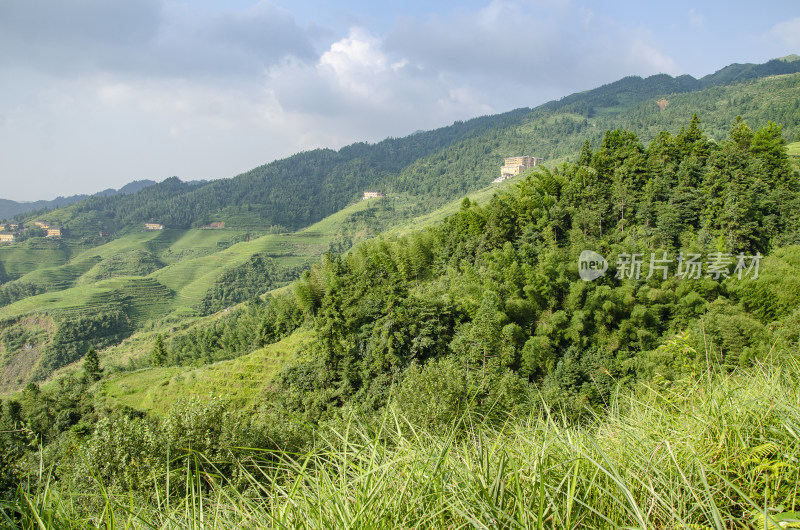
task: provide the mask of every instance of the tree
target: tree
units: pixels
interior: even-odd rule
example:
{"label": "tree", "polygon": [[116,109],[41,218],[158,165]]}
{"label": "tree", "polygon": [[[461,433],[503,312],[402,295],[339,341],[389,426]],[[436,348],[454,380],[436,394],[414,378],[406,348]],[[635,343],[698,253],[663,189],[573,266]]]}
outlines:
{"label": "tree", "polygon": [[154,347],[151,353],[151,359],[153,366],[161,366],[165,365],[166,359],[166,349],[164,345],[164,341],[163,337],[160,333],[156,338]]}
{"label": "tree", "polygon": [[94,347],[90,347],[90,348],[84,357],[84,370],[88,378],[93,381],[96,381],[100,379],[102,370],[100,367],[98,353]]}
{"label": "tree", "polygon": [[750,145],[751,154],[762,161],[766,167],[769,173],[768,177],[770,185],[785,185],[792,177],[792,170],[786,150],[781,127],[770,120],[766,126],[757,130],[753,136]]}

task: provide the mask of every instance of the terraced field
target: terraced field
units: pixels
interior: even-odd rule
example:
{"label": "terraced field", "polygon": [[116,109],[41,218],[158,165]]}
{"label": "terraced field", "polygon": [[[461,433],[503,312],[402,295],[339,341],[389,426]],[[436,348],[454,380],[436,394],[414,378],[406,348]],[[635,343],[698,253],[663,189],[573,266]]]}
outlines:
{"label": "terraced field", "polygon": [[237,408],[253,408],[263,402],[272,380],[286,361],[312,339],[309,332],[297,332],[282,341],[257,350],[239,358],[192,369],[181,367],[151,368],[121,374],[104,382],[103,392],[108,400],[136,409],[165,413],[180,398],[193,396],[205,398],[222,397],[236,403]]}
{"label": "terraced field", "polygon": [[17,243],[0,245],[0,260],[7,275],[12,278],[16,278],[27,273],[42,268],[50,268],[64,265],[68,263],[74,250],[61,241],[45,240],[36,240]]}
{"label": "terraced field", "polygon": [[27,298],[0,309],[0,319],[7,319],[23,315],[44,312],[58,317],[71,318],[87,314],[98,314],[110,309],[123,308],[131,319],[138,325],[158,317],[170,308],[174,294],[165,286],[150,278],[129,277],[109,279],[89,285],[84,285],[64,290],[47,293]]}
{"label": "terraced field", "polygon": [[[22,299],[0,308],[0,331],[31,315],[48,315],[58,322],[67,322],[80,317],[123,311],[137,332],[120,346],[126,358],[136,357],[151,348],[154,333],[187,325],[199,318],[198,305],[224,272],[247,263],[255,254],[269,257],[280,270],[295,271],[314,262],[329,249],[335,239],[345,234],[351,242],[367,235],[367,230],[361,235],[353,233],[353,218],[375,206],[375,201],[361,201],[316,224],[294,233],[278,234],[232,229],[206,230],[169,230],[132,233],[91,248],[81,247],[77,240],[32,240],[0,248],[0,260],[9,279],[32,284],[44,293]],[[279,286],[265,284],[264,291]]]}

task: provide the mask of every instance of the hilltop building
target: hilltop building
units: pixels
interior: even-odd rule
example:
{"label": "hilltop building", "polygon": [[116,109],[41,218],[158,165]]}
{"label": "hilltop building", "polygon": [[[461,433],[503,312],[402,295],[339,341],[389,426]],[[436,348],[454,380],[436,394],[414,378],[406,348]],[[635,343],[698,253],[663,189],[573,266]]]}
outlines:
{"label": "hilltop building", "polygon": [[165,227],[161,224],[157,223],[145,223],[145,230],[151,231],[156,230],[163,230],[164,228]]}
{"label": "hilltop building", "polygon": [[40,221],[35,221],[34,223],[35,227],[46,229],[50,228],[50,224],[48,222]]}
{"label": "hilltop building", "polygon": [[500,176],[492,181],[498,183],[518,175],[529,169],[537,166],[542,163],[543,159],[539,157],[529,156],[507,157],[504,164],[500,170]]}
{"label": "hilltop building", "polygon": [[366,200],[374,198],[380,198],[384,197],[384,194],[378,191],[370,190],[366,191],[364,191],[363,199],[361,200]]}
{"label": "hilltop building", "polygon": [[14,234],[6,233],[0,233],[0,242],[13,242],[15,238]]}

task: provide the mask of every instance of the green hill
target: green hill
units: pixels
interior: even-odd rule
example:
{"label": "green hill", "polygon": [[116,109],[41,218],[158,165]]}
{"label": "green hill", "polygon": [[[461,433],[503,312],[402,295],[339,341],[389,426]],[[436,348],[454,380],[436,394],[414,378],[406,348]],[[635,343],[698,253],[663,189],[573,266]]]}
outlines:
{"label": "green hill", "polygon": [[[34,239],[0,249],[10,274],[30,271],[0,286],[0,339],[17,334],[31,315],[46,315],[49,323],[48,332],[34,333],[30,341],[7,341],[8,347],[0,346],[3,362],[0,371],[0,392],[18,388],[32,378],[43,378],[53,370],[80,357],[90,345],[108,347],[141,330],[179,325],[246,300],[287,283],[331,249],[346,250],[355,242],[374,235],[398,219],[405,218],[409,201],[388,199],[384,201],[359,201],[320,222],[293,233],[268,234],[232,229],[206,230],[167,230],[131,233],[98,246],[86,248],[78,242]],[[57,338],[58,330],[84,323],[105,312],[118,315],[114,333],[98,337],[94,326],[71,338],[67,349],[79,349],[75,353],[64,355],[54,350],[65,347]],[[27,370],[21,370],[18,357],[27,357]],[[35,349],[35,354],[21,348],[26,344]]]}
{"label": "green hill", "polygon": [[[113,347],[48,386],[31,385],[4,404],[1,426],[5,512],[28,521],[95,521],[100,516],[155,526],[167,515],[202,522],[209,516],[241,525],[342,524],[356,526],[468,526],[490,515],[513,526],[614,527],[686,526],[763,528],[770,521],[797,522],[797,363],[800,293],[800,174],[792,168],[779,125],[753,128],[737,120],[725,141],[711,141],[692,118],[678,134],[662,133],[646,146],[629,130],[608,130],[598,148],[584,147],[575,162],[539,168],[505,186],[482,205],[465,199],[442,221],[362,241],[346,254],[327,254],[290,286],[174,330],[151,330],[157,338],[132,355],[128,367],[111,364]],[[3,344],[29,344],[53,326],[45,317],[30,314],[3,337]],[[76,321],[115,334],[121,321]],[[95,285],[118,289],[127,278],[114,278]],[[45,480],[35,481],[42,469],[52,469]],[[15,488],[29,479],[32,492]]]}
{"label": "green hill", "polygon": [[[437,221],[458,210],[463,195],[486,200],[499,188],[490,184],[505,156],[531,154],[544,157],[549,168],[565,160],[575,160],[585,142],[598,149],[606,130],[623,127],[632,130],[647,144],[662,130],[677,134],[697,111],[704,131],[712,141],[723,141],[738,115],[757,128],[771,119],[783,126],[783,138],[795,138],[800,131],[800,78],[798,61],[772,61],[764,65],[733,65],[698,81],[688,76],[632,77],[532,109],[519,109],[502,115],[479,118],[440,129],[373,144],[354,144],[338,151],[316,150],[265,165],[232,179],[188,184],[173,178],[130,195],[100,196],[23,221],[42,219],[64,228],[65,235],[60,241],[35,237],[0,247],[0,317],[6,330],[34,312],[52,314],[58,323],[95,314],[98,307],[112,308],[121,315],[112,340],[126,337],[145,327],[165,328],[229,307],[291,281],[326,251],[344,252],[359,240],[393,227],[399,233]],[[366,187],[385,190],[390,197],[376,202],[357,200]],[[153,288],[161,292],[159,303],[151,306],[135,297],[150,296]],[[142,232],[143,222],[163,222],[165,231]],[[222,230],[198,230],[213,221],[226,223]],[[86,336],[76,343],[84,349],[92,337]],[[97,235],[100,231],[117,234],[113,240]],[[29,379],[16,377],[16,386]]]}
{"label": "green hill", "polygon": [[[358,202],[295,232],[233,226],[213,231],[181,228],[127,233],[98,245],[78,234],[54,241],[34,238],[3,248],[10,259],[0,312],[0,349],[4,389],[25,388],[0,402],[0,516],[17,526],[141,525],[206,524],[209,516],[238,526],[467,527],[746,527],[790,526],[798,521],[797,353],[800,325],[800,177],[791,162],[797,147],[785,138],[796,133],[798,74],[778,72],[735,65],[696,92],[687,78],[626,79],[560,105],[517,113],[500,128],[476,131],[410,163],[385,181],[385,199]],[[496,186],[489,184],[504,154],[548,153],[548,164]],[[192,201],[203,188],[172,182],[178,201]],[[249,221],[267,222],[261,212],[234,204],[224,207]],[[121,218],[120,203],[105,210],[83,210],[86,219]],[[631,130],[609,127],[597,136],[595,126],[631,122]],[[293,218],[317,216],[326,206],[321,203]],[[45,262],[30,257],[41,244]],[[58,374],[47,384],[24,383]],[[52,212],[66,219],[78,209]]]}

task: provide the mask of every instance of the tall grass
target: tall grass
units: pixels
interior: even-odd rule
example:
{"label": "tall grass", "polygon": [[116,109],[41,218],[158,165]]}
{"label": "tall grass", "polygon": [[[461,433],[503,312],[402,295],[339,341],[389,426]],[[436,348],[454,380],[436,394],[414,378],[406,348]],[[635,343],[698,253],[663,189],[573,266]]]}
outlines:
{"label": "tall grass", "polygon": [[234,528],[707,528],[784,528],[797,525],[800,479],[800,368],[759,367],[746,373],[710,376],[677,384],[675,388],[620,393],[591,423],[577,427],[544,406],[539,414],[493,426],[463,418],[447,432],[420,431],[389,408],[382,417],[368,421],[354,414],[320,429],[312,451],[302,454],[252,452],[252,457],[237,463],[237,487],[222,479],[213,463],[196,454],[181,455],[181,466],[166,475],[181,478],[183,495],[169,497],[170,485],[154,476],[153,489],[147,499],[132,493],[107,491],[98,479],[90,492],[63,490],[45,479],[3,509],[0,519],[11,528]]}

